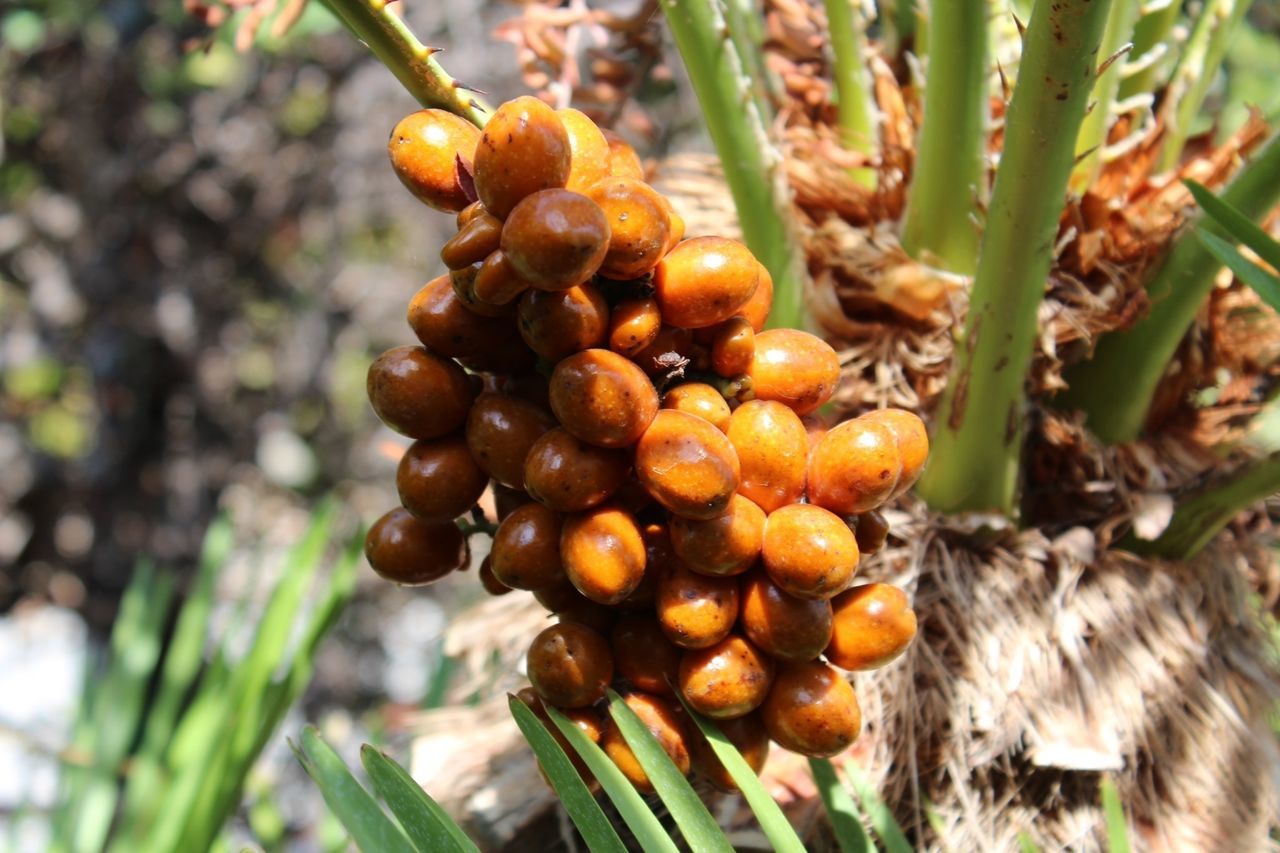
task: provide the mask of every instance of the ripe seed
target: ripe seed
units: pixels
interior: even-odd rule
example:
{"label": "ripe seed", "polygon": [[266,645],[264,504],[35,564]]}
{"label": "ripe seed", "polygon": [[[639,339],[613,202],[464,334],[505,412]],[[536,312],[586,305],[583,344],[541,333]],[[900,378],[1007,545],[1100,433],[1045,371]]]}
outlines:
{"label": "ripe seed", "polygon": [[756,399],[780,401],[801,415],[807,414],[827,402],[833,396],[839,381],[840,370],[838,357],[829,345],[814,335],[793,329],[771,329],[756,335],[755,353],[749,374]]}
{"label": "ripe seed", "polygon": [[649,426],[658,410],[657,392],[642,371],[633,363],[611,351],[600,349],[589,349],[568,357],[557,364],[550,381],[550,400],[552,409],[564,428],[584,441],[604,447],[624,447],[635,443]]}
{"label": "ripe seed", "polygon": [[748,320],[740,316],[729,319],[716,328],[716,333],[712,341],[710,352],[712,367],[718,375],[732,378],[746,373],[750,368],[755,352],[755,334]]}
{"label": "ripe seed", "polygon": [[614,626],[610,637],[617,673],[637,689],[656,695],[673,696],[682,653],[665,635],[661,626],[651,613],[635,613],[622,617]]}
{"label": "ripe seed", "polygon": [[760,508],[748,499],[737,494],[732,497],[726,513],[714,519],[696,521],[673,516],[670,526],[672,542],[677,555],[690,568],[705,575],[736,575],[747,571],[760,558],[766,515]]}
{"label": "ripe seed", "polygon": [[791,595],[809,599],[828,599],[848,588],[856,571],[859,555],[854,534],[840,518],[821,507],[804,504],[793,504],[774,511],[766,520],[762,554],[763,565],[773,582]]}
{"label": "ripe seed", "polygon": [[584,708],[604,697],[606,688],[613,677],[614,665],[607,641],[598,633],[579,623],[563,622],[544,629],[534,640],[527,655],[527,671],[532,686],[543,700],[554,707],[565,709]]}
{"label": "ripe seed", "polygon": [[576,352],[599,346],[606,340],[609,310],[604,298],[597,287],[588,281],[578,286],[555,292],[531,290],[522,297],[517,314],[520,335],[530,349],[549,362],[556,362]]}
{"label": "ripe seed", "polygon": [[466,512],[480,499],[490,479],[473,460],[461,433],[439,439],[416,442],[407,449],[397,468],[396,485],[402,505],[415,516],[425,521],[450,521]]}
{"label": "ripe seed", "polygon": [[471,288],[475,302],[491,306],[510,306],[514,309],[514,300],[530,288],[531,284],[517,273],[504,252],[500,248],[489,255],[476,271]]}
{"label": "ripe seed", "polygon": [[610,145],[601,129],[587,116],[579,110],[568,108],[556,111],[567,134],[571,150],[571,166],[566,188],[583,194],[592,186],[609,176],[611,161]]}
{"label": "ripe seed", "polygon": [[687,651],[682,657],[679,669],[679,684],[682,695],[695,710],[714,719],[730,719],[743,716],[754,710],[765,700],[772,682],[774,666],[773,661],[743,637],[733,634],[705,649]]}
{"label": "ripe seed", "polygon": [[638,587],[645,573],[646,563],[645,545],[640,530],[633,517],[626,511],[610,507],[603,507],[568,517],[564,523],[560,543],[561,558],[565,572],[571,583],[586,597],[601,604],[610,605],[621,603]]}
{"label": "ripe seed", "polygon": [[829,644],[832,634],[832,605],[829,601],[798,598],[787,593],[775,584],[764,571],[754,571],[741,581],[741,607],[739,625],[748,638],[763,651],[780,660],[801,661],[816,659]]}
{"label": "ripe seed", "polygon": [[923,422],[916,414],[902,409],[888,408],[865,413],[858,420],[881,424],[894,435],[902,468],[897,484],[889,499],[894,498],[908,491],[920,476],[927,461],[929,450],[928,434]]}
{"label": "ripe seed", "polygon": [[870,511],[886,502],[897,487],[902,467],[895,434],[880,422],[858,418],[838,425],[826,433],[810,453],[807,469],[807,492],[811,502],[846,517]]}
{"label": "ripe seed", "polygon": [[833,757],[848,748],[857,738],[861,730],[861,712],[853,689],[836,670],[818,661],[789,664],[779,667],[771,690],[761,709],[761,716],[770,737],[782,747],[806,756],[818,758]]}
{"label": "ripe seed", "polygon": [[661,316],[656,301],[650,298],[624,300],[615,305],[611,313],[608,340],[608,348],[622,355],[630,357],[640,352],[652,343],[657,336],[661,327]]}
{"label": "ripe seed", "polygon": [[407,313],[407,321],[420,341],[433,353],[457,359],[466,367],[505,373],[523,371],[533,367],[534,356],[523,348],[510,346],[514,325],[510,319],[485,317],[469,309],[453,290],[451,276],[445,274],[424,285],[411,300]]}
{"label": "ripe seed", "polygon": [[469,552],[465,538],[453,522],[425,522],[414,517],[407,510],[397,507],[384,515],[368,530],[365,542],[365,555],[374,571],[390,582],[408,586],[425,585],[465,567],[469,561]]}
{"label": "ripe seed", "polygon": [[457,175],[457,160],[459,156],[469,164],[475,153],[480,131],[468,121],[443,110],[426,109],[412,113],[400,121],[392,131],[388,144],[388,153],[396,175],[415,197],[434,209],[449,212],[462,211],[469,203]]}
{"label": "ripe seed", "polygon": [[799,417],[783,404],[771,401],[753,400],[740,405],[730,419],[727,435],[739,458],[742,476],[739,491],[768,512],[799,501],[804,495],[807,462],[809,450],[805,428]]}
{"label": "ripe seed", "polygon": [[[716,726],[720,731],[736,748],[753,772],[759,775],[768,756],[770,741],[758,711],[747,715],[727,720],[718,720]],[[738,787],[704,737],[698,732],[690,732],[689,745],[693,772],[717,789],[726,792],[735,792]]]}
{"label": "ripe seed", "polygon": [[658,412],[636,446],[635,468],[638,479],[655,500],[675,515],[696,520],[714,519],[726,511],[740,480],[739,462],[735,451],[726,436],[709,422],[683,412],[666,409]]}
{"label": "ripe seed", "polygon": [[375,413],[389,428],[415,439],[437,438],[454,431],[462,424],[475,393],[465,372],[451,359],[444,358],[418,346],[400,346],[384,352],[370,366],[367,376],[367,393]]}
{"label": "ripe seed", "polygon": [[665,200],[654,190],[640,181],[626,178],[607,178],[589,189],[589,196],[604,212],[610,231],[608,252],[600,268],[601,274],[609,278],[622,280],[638,278],[647,274],[657,266],[669,244],[671,224]]}
{"label": "ripe seed", "polygon": [[517,276],[534,287],[544,290],[561,290],[586,282],[601,266],[610,247],[610,225],[603,210],[588,197],[563,189],[548,189],[532,194],[520,201],[508,216],[501,233],[501,249]]}
{"label": "ripe seed", "polygon": [[728,404],[724,397],[717,389],[705,383],[689,382],[674,387],[665,392],[662,399],[662,408],[678,411],[698,417],[711,423],[722,432],[727,432],[732,414]]}
{"label": "ripe seed", "polygon": [[847,670],[867,670],[882,667],[897,658],[907,649],[917,632],[917,619],[902,589],[883,583],[873,583],[855,587],[833,599],[833,634],[825,654],[832,664]]}
{"label": "ripe seed", "polygon": [[671,250],[656,268],[654,277],[655,295],[667,323],[684,328],[700,328],[714,325],[730,319],[748,302],[758,286],[760,266],[747,248],[736,241],[715,237],[699,237],[682,242]]}
{"label": "ripe seed", "polygon": [[600,447],[583,442],[562,428],[555,428],[541,436],[531,448],[526,458],[524,476],[525,486],[530,496],[558,512],[579,512],[600,504],[616,492],[626,480],[630,469],[630,457],[625,451]]}
{"label": "ripe seed", "polygon": [[737,618],[739,601],[738,584],[735,577],[716,577],[699,574],[677,563],[659,578],[655,602],[658,620],[669,639],[678,646],[688,649],[706,648],[720,641],[730,633]]}
{"label": "ripe seed", "polygon": [[613,131],[608,129],[601,129],[609,147],[610,176],[644,180],[644,166],[634,148]]}
{"label": "ripe seed", "polygon": [[537,503],[528,503],[510,513],[495,532],[491,550],[493,573],[500,582],[513,589],[538,590],[568,585],[560,558],[561,516]]}
{"label": "ripe seed", "polygon": [[482,210],[474,216],[442,247],[440,255],[443,263],[450,269],[460,269],[482,261],[499,247],[503,224],[501,220]]}
{"label": "ripe seed", "polygon": [[[682,774],[688,775],[691,765],[688,744],[688,736],[682,714],[670,701],[638,691],[624,695],[623,700],[655,738]],[[653,792],[653,786],[614,722],[610,719],[601,740],[601,747],[628,780],[642,792]]]}
{"label": "ripe seed", "polygon": [[479,199],[494,216],[504,220],[522,199],[540,190],[565,186],[571,170],[571,149],[568,135],[560,119],[552,109],[534,97],[523,96],[503,104],[491,117],[477,144],[474,162],[474,182]]}
{"label": "ripe seed", "polygon": [[529,401],[511,395],[488,392],[480,395],[472,406],[466,422],[466,438],[468,447],[477,464],[496,481],[511,488],[524,489],[524,470],[528,453],[538,438],[554,427],[554,419],[543,408]]}

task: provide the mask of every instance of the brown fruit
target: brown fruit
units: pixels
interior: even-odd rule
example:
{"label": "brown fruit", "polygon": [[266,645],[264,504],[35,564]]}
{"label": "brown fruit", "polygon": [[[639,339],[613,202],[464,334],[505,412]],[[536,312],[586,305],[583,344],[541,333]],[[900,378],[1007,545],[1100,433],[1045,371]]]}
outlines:
{"label": "brown fruit", "polygon": [[482,261],[499,247],[504,222],[482,210],[479,214],[473,217],[442,247],[440,255],[443,263],[451,270],[461,269]]}
{"label": "brown fruit", "polygon": [[456,430],[464,422],[475,395],[470,379],[457,363],[418,346],[400,346],[384,352],[370,366],[367,376],[367,393],[375,413],[389,428],[415,439],[438,438]]}
{"label": "brown fruit", "polygon": [[865,413],[858,420],[880,424],[894,434],[902,467],[898,482],[891,495],[891,499],[908,491],[920,477],[928,458],[929,448],[928,434],[923,422],[916,414],[902,409],[888,408]]}
{"label": "brown fruit", "polygon": [[810,502],[846,517],[870,511],[889,500],[897,485],[902,468],[895,434],[882,424],[858,418],[838,425],[829,431],[810,452],[807,469],[807,491]]}
{"label": "brown fruit", "polygon": [[855,531],[855,537],[861,554],[874,554],[882,548],[889,532],[889,525],[883,514],[878,511],[874,510],[858,516]]}
{"label": "brown fruit", "polygon": [[392,131],[388,144],[388,153],[396,175],[410,192],[430,207],[447,212],[462,211],[470,201],[458,178],[458,157],[469,163],[475,154],[480,131],[470,122],[443,110],[426,109],[412,113],[400,121]]}
{"label": "brown fruit", "polygon": [[687,649],[708,648],[728,636],[737,618],[739,602],[738,583],[735,577],[716,577],[699,574],[681,565],[677,564],[659,578],[655,602],[658,620],[669,639],[678,646]]}
{"label": "brown fruit", "polygon": [[725,514],[709,520],[691,520],[673,516],[670,523],[670,533],[675,552],[690,569],[707,575],[737,575],[746,571],[760,558],[766,515],[760,508],[747,498],[734,494]]}
{"label": "brown fruit", "polygon": [[610,246],[610,225],[600,207],[586,196],[563,189],[548,189],[527,196],[512,210],[502,229],[501,248],[515,273],[532,286],[544,290],[561,290],[586,282],[600,267]]}
{"label": "brown fruit", "polygon": [[614,177],[630,178],[643,181],[645,178],[644,167],[634,148],[613,131],[606,129],[601,129],[609,147],[609,155],[610,175]]}
{"label": "brown fruit", "polygon": [[472,202],[458,212],[455,219],[457,228],[461,229],[468,223],[482,214],[487,213],[482,203],[477,200]]}
{"label": "brown fruit", "polygon": [[[717,721],[717,727],[741,755],[753,772],[758,775],[763,768],[769,752],[769,737],[759,714],[753,713],[733,719]],[[705,738],[698,732],[691,732],[689,744],[693,772],[714,787],[725,792],[737,791],[738,787]]]}
{"label": "brown fruit", "polygon": [[402,505],[417,517],[425,521],[450,521],[468,511],[479,500],[490,480],[473,460],[461,433],[438,439],[417,441],[406,450],[397,468],[396,485]]}
{"label": "brown fruit", "polygon": [[[513,295],[512,299],[502,304],[493,304],[480,300],[476,293],[476,283],[483,264],[475,264],[466,268],[449,272],[450,283],[456,297],[469,312],[488,318],[509,318],[515,314],[516,308],[514,297],[518,292]],[[486,276],[485,287],[491,289],[494,283],[499,280],[492,269]],[[500,250],[493,253],[489,258],[497,257],[501,260]]]}
{"label": "brown fruit", "polygon": [[861,730],[861,713],[853,688],[836,670],[818,661],[787,664],[779,667],[771,690],[761,709],[761,716],[770,737],[783,748],[813,758],[830,758],[845,750],[856,740]]}
{"label": "brown fruit", "polygon": [[757,647],[776,658],[786,661],[803,661],[816,659],[828,645],[832,635],[832,605],[829,601],[797,598],[783,591],[762,571],[756,571],[741,581],[739,627]]}
{"label": "brown fruit", "polygon": [[831,642],[826,649],[826,657],[834,665],[847,670],[869,670],[884,666],[901,655],[915,637],[917,630],[917,619],[902,589],[883,583],[873,583],[855,587],[836,597],[832,602],[834,616]]}
{"label": "brown fruit", "polygon": [[608,335],[608,348],[622,355],[632,357],[653,343],[661,328],[661,316],[656,301],[651,298],[626,299],[615,305],[611,313]]}
{"label": "brown fruit", "polygon": [[655,295],[666,323],[685,328],[697,328],[715,325],[731,318],[747,303],[757,287],[760,266],[747,248],[736,241],[715,237],[700,237],[686,240],[671,250],[656,268],[654,277]]}
{"label": "brown fruit", "polygon": [[550,414],[534,403],[511,395],[488,392],[480,395],[475,401],[467,418],[466,435],[468,448],[480,468],[505,487],[524,489],[524,471],[527,455],[538,438],[555,426],[554,421]]}
{"label": "brown fruit", "polygon": [[680,369],[699,360],[703,349],[694,343],[692,330],[663,325],[649,345],[632,357],[648,376],[657,376],[670,373],[675,369]]}
{"label": "brown fruit", "polygon": [[737,455],[726,436],[708,421],[679,411],[663,410],[658,412],[636,446],[635,469],[639,481],[657,501],[675,515],[696,520],[712,519],[725,512],[739,483],[740,470]]}
{"label": "brown fruit", "polygon": [[838,356],[830,346],[816,336],[795,329],[771,329],[757,335],[755,339],[755,354],[748,374],[752,380],[752,388],[757,399],[779,401],[801,415],[811,412],[830,400],[839,383],[840,369]]}
{"label": "brown fruit", "polygon": [[[682,715],[670,701],[637,691],[624,695],[623,700],[655,738],[682,774],[688,775],[691,767],[686,726]],[[642,792],[653,792],[653,786],[615,723],[610,719],[601,740],[601,747],[627,779]]]}
{"label": "brown fruit", "polygon": [[618,490],[626,480],[630,469],[630,455],[623,450],[603,448],[583,442],[562,428],[556,428],[542,435],[531,448],[525,462],[524,483],[530,496],[558,512],[579,512],[600,504]]}
{"label": "brown fruit", "polygon": [[497,579],[492,570],[492,555],[485,557],[477,573],[478,578],[483,588],[489,595],[497,597],[515,591]]}
{"label": "brown fruit", "polygon": [[522,96],[505,103],[496,110],[487,124],[475,149],[474,182],[480,200],[489,212],[504,220],[522,199],[540,190],[565,186],[571,172],[571,148],[568,134],[554,110],[533,96]]}
{"label": "brown fruit", "polygon": [[716,327],[716,333],[712,341],[710,352],[712,368],[718,375],[731,378],[747,373],[753,360],[755,348],[755,334],[749,321],[741,316],[729,319]]}
{"label": "brown fruit", "polygon": [[774,511],[766,520],[762,552],[763,564],[771,579],[786,592],[801,598],[828,599],[848,588],[855,574],[859,556],[856,539],[846,523],[834,514],[820,507],[804,504],[793,504]]}
{"label": "brown fruit", "polygon": [[723,395],[715,388],[705,383],[689,382],[674,387],[665,392],[662,399],[662,408],[683,412],[703,419],[711,423],[722,432],[726,432],[730,423],[731,413],[729,406]]}
{"label": "brown fruit", "polygon": [[523,293],[531,288],[531,284],[517,273],[506,254],[499,248],[492,253],[481,263],[473,281],[472,292],[476,301],[482,304],[492,306],[510,306]]}
{"label": "brown fruit", "polygon": [[397,507],[384,515],[369,529],[365,541],[365,555],[373,570],[388,581],[407,586],[428,584],[466,566],[469,561],[469,552],[466,540],[457,526],[451,522],[424,522],[412,516],[407,510]]}
{"label": "brown fruit", "polygon": [[765,700],[772,682],[774,662],[742,636],[731,634],[714,645],[703,649],[684,652],[679,668],[679,686],[682,695],[695,710],[714,719],[730,719],[742,716],[754,710]]}
{"label": "brown fruit", "polygon": [[759,281],[756,290],[749,300],[739,309],[738,314],[746,319],[751,325],[754,332],[758,334],[764,330],[772,307],[774,288],[773,280],[769,272],[764,266],[760,264],[759,271]]}
{"label": "brown fruit", "polygon": [[[543,724],[570,760],[574,768],[593,793],[599,788],[599,784],[584,762],[550,718],[541,698],[533,688],[527,687],[517,691],[516,697],[531,710]],[[603,717],[593,707],[565,709],[562,713],[593,743],[600,743],[605,726]],[[539,771],[550,786],[550,780],[540,765]]]}
{"label": "brown fruit", "polygon": [[556,111],[568,136],[571,152],[571,166],[566,188],[583,194],[595,184],[609,176],[611,161],[610,146],[600,128],[587,116],[579,110],[568,108]]}
{"label": "brown fruit", "polygon": [[534,357],[511,339],[515,326],[510,319],[485,317],[473,312],[457,297],[449,275],[442,275],[424,285],[411,300],[407,314],[409,324],[420,341],[435,354],[458,359],[464,366],[509,374],[533,367]]}
{"label": "brown fruit", "polygon": [[589,349],[566,358],[558,363],[552,375],[550,386],[551,408],[565,429],[587,442],[605,447],[626,447],[636,442],[653,421],[658,409],[658,395],[650,381],[634,363],[609,350]]}
{"label": "brown fruit", "polygon": [[740,493],[749,498],[768,513],[798,501],[804,496],[809,448],[805,427],[797,415],[783,404],[771,401],[754,400],[742,404],[733,414],[726,434],[738,455],[741,469]]}
{"label": "brown fruit", "polygon": [[638,587],[645,573],[646,563],[645,545],[639,528],[631,514],[613,507],[602,507],[565,519],[560,543],[561,557],[566,574],[573,585],[586,597],[601,604],[612,605],[622,602]]}
{"label": "brown fruit", "polygon": [[659,623],[650,613],[636,613],[624,616],[614,625],[610,638],[617,673],[637,689],[656,695],[673,696],[682,652],[668,639]]}
{"label": "brown fruit", "polygon": [[606,689],[613,677],[614,665],[608,642],[597,632],[579,623],[561,622],[545,629],[537,635],[530,647],[527,658],[528,676],[533,687],[544,701],[555,707],[565,709],[586,707],[604,697]]}
{"label": "brown fruit", "polygon": [[538,503],[528,503],[512,512],[502,521],[494,535],[491,551],[493,573],[500,582],[513,589],[532,590],[545,589],[567,584],[560,556],[560,544],[562,517]]}
{"label": "brown fruit", "polygon": [[662,197],[647,184],[635,179],[611,177],[601,181],[589,190],[589,196],[604,212],[610,231],[608,252],[600,268],[600,273],[608,278],[624,280],[638,278],[652,271],[658,264],[667,248],[671,229],[670,218]]}
{"label": "brown fruit", "polygon": [[493,498],[497,520],[501,522],[512,512],[519,507],[531,502],[531,498],[522,490],[510,488],[497,483],[492,483]]}
{"label": "brown fruit", "polygon": [[598,288],[588,281],[581,285],[554,292],[531,290],[521,299],[517,315],[520,335],[528,346],[539,356],[549,362],[557,362],[574,353],[602,345],[607,335],[609,319],[609,308]]}

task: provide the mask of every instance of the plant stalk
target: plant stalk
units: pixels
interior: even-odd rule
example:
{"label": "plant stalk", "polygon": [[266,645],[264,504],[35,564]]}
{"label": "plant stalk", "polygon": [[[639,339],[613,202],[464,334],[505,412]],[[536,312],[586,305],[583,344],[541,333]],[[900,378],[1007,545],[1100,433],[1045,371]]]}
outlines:
{"label": "plant stalk", "polygon": [[930,53],[927,64],[924,114],[902,233],[902,244],[911,256],[955,273],[972,274],[975,268],[980,234],[974,221],[977,200],[985,193],[983,184],[987,110],[987,3],[983,0],[947,0],[931,3],[927,28]]}
{"label": "plant stalk", "polygon": [[[1073,191],[1082,192],[1095,181],[1103,165],[1103,153],[1112,124],[1112,107],[1119,89],[1123,67],[1123,58],[1116,58],[1098,78],[1094,87],[1091,107],[1082,124],[1075,148],[1077,160],[1071,183]],[[1142,0],[1113,0],[1104,33],[1099,55],[1104,63],[1129,43]]]}
{"label": "plant stalk", "polygon": [[406,89],[425,107],[447,110],[483,128],[493,110],[478,93],[466,88],[448,74],[433,57],[439,50],[422,44],[403,20],[390,10],[385,0],[321,0],[335,15],[397,78]]}
{"label": "plant stalk", "polygon": [[717,0],[662,0],[662,7],[702,109],[710,136],[719,156],[737,211],[746,244],[772,275],[775,287],[770,327],[802,327],[806,325],[804,297],[807,275],[800,249],[787,224],[787,189],[780,156],[768,139],[764,123],[745,84],[741,59],[727,35],[728,30]]}
{"label": "plant stalk", "polygon": [[962,340],[957,345],[949,383],[936,421],[932,461],[920,484],[920,492],[930,506],[943,511],[989,511],[1013,513],[1023,432],[1025,385],[1056,234],[1074,158],[1074,145],[1097,71],[1099,46],[1109,6],[1102,0],[1037,0],[1029,21],[1019,75],[1006,118],[1004,146],[995,181]]}
{"label": "plant stalk", "polygon": [[[838,100],[838,119],[843,146],[871,158],[875,156],[878,146],[877,111],[872,91],[872,81],[866,65],[867,42],[865,30],[866,26],[860,0],[823,0],[828,22],[829,37],[834,60],[834,79]],[[850,170],[851,176],[861,185],[872,190],[876,184],[876,173],[874,169],[863,167]]]}
{"label": "plant stalk", "polygon": [[725,0],[724,12],[732,40],[748,77],[752,96],[763,122],[767,125],[772,121],[774,97],[779,94],[777,77],[767,68],[763,50],[764,34],[762,24],[762,16],[752,0]]}
{"label": "plant stalk", "polygon": [[1133,37],[1133,48],[1127,60],[1131,63],[1145,59],[1146,67],[1127,76],[1121,83],[1118,96],[1122,101],[1138,94],[1153,92],[1157,84],[1157,71],[1160,64],[1156,57],[1148,55],[1154,50],[1167,50],[1167,38],[1181,10],[1181,0],[1163,0],[1165,5],[1152,9],[1157,4],[1153,1],[1144,4],[1144,9],[1134,28]]}
{"label": "plant stalk", "polygon": [[[1216,224],[1198,217],[1176,238],[1166,258],[1146,287],[1151,311],[1129,329],[1102,337],[1091,360],[1074,366],[1065,376],[1070,389],[1059,396],[1059,406],[1084,410],[1090,430],[1107,445],[1133,441],[1142,431],[1152,399],[1169,363],[1211,289],[1221,264],[1192,233],[1197,222],[1225,237]],[[1253,220],[1261,219],[1280,199],[1280,134],[1275,135],[1249,165],[1244,166],[1220,197]]]}
{"label": "plant stalk", "polygon": [[1280,452],[1252,464],[1247,463],[1225,479],[1205,486],[1179,501],[1168,526],[1163,534],[1153,541],[1141,540],[1131,534],[1116,546],[1136,552],[1171,559],[1188,559],[1194,556],[1233,518],[1242,510],[1280,491]]}

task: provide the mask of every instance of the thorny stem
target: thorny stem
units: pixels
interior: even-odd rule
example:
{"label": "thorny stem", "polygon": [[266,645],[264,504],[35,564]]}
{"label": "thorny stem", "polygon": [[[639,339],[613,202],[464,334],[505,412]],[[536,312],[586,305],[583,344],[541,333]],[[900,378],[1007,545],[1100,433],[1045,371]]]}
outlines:
{"label": "thorny stem", "polygon": [[[1112,106],[1117,94],[1123,69],[1123,57],[1115,59],[1105,71],[1099,75],[1093,90],[1090,110],[1083,121],[1076,145],[1077,162],[1071,180],[1073,190],[1083,192],[1095,181],[1103,165],[1102,149],[1106,146],[1112,122]],[[1107,62],[1129,42],[1140,7],[1140,0],[1113,0],[1106,25],[1099,55],[1102,62]]]}
{"label": "thorny stem", "polygon": [[1253,0],[1206,0],[1164,96],[1160,113],[1167,132],[1156,164],[1160,171],[1174,168],[1179,162],[1193,123],[1225,57],[1227,47],[1239,23]]}
{"label": "thorny stem", "polygon": [[[1127,330],[1106,335],[1100,341],[1092,359],[1076,366],[1065,375],[1070,389],[1059,397],[1058,405],[1085,411],[1089,428],[1105,443],[1116,444],[1133,440],[1141,433],[1155,392],[1171,360],[1212,286],[1221,264],[1194,235],[1194,227],[1188,227],[1176,239],[1164,261],[1146,287],[1151,306],[1149,314]],[[1242,169],[1221,196],[1222,200],[1257,221],[1280,200],[1280,134],[1273,137],[1251,163]],[[1214,223],[1205,219],[1202,226],[1223,234]]]}
{"label": "thorny stem", "polygon": [[662,0],[662,7],[707,122],[709,134],[718,153],[739,217],[745,242],[773,277],[775,288],[771,327],[803,327],[806,323],[804,297],[807,275],[799,248],[788,227],[786,214],[787,192],[781,158],[768,139],[763,121],[744,82],[742,63],[728,35],[728,29],[717,0]]}
{"label": "thorny stem", "polygon": [[1025,50],[1006,120],[1003,152],[996,176],[963,336],[959,342],[935,429],[933,459],[920,484],[920,493],[933,508],[948,512],[993,510],[1013,514],[1023,430],[1025,385],[1059,219],[1074,158],[1074,144],[1097,70],[1099,44],[1109,5],[1101,0],[1036,0],[1025,37]]}
{"label": "thorny stem", "polygon": [[[843,146],[873,158],[878,146],[876,112],[871,80],[866,63],[866,23],[860,0],[824,0],[828,23],[829,37],[834,59],[834,79],[838,100],[838,119]],[[851,176],[861,185],[873,189],[876,183],[876,172],[867,166],[851,170]]]}
{"label": "thorny stem", "polygon": [[405,23],[389,9],[385,0],[322,0],[326,6],[397,78],[406,89],[425,107],[439,108],[457,114],[482,128],[493,110],[477,92],[467,89],[450,76],[432,56],[439,50],[423,45]]}
{"label": "thorny stem", "polygon": [[1172,559],[1188,559],[1194,556],[1240,511],[1280,491],[1280,452],[1257,462],[1247,463],[1223,480],[1209,484],[1183,498],[1178,504],[1164,533],[1152,541],[1142,540],[1131,534],[1119,543],[1117,547],[1136,552]]}
{"label": "thorny stem", "polygon": [[971,274],[976,266],[979,233],[973,219],[977,200],[983,192],[984,157],[987,110],[987,0],[948,0],[931,4],[927,28],[929,46],[923,124],[919,136],[917,157],[902,232],[902,246],[914,257],[956,273]]}
{"label": "thorny stem", "polygon": [[[1159,56],[1168,50],[1166,39],[1176,20],[1181,7],[1180,0],[1148,0],[1142,7],[1141,15],[1134,28],[1132,43],[1133,47],[1126,64],[1144,63],[1145,67],[1128,75],[1121,84],[1118,96],[1122,101],[1139,94],[1152,92],[1155,87]],[[1160,55],[1152,53],[1160,50]]]}

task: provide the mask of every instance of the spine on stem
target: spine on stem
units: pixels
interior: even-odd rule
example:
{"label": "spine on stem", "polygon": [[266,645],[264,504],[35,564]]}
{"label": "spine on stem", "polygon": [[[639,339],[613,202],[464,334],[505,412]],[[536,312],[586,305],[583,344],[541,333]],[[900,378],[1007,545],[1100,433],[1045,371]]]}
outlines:
{"label": "spine on stem", "polygon": [[947,389],[936,422],[932,461],[920,484],[920,493],[933,508],[944,511],[996,511],[1013,514],[1023,433],[1025,383],[1038,326],[1038,313],[1053,255],[1054,240],[1074,159],[1074,145],[1097,71],[1099,45],[1109,6],[1104,0],[1036,0],[1026,34],[1024,54],[1006,120],[1004,145],[987,216],[963,337],[958,343]]}
{"label": "spine on stem", "polygon": [[1096,179],[1103,165],[1103,152],[1112,123],[1112,107],[1119,89],[1124,62],[1115,55],[1128,44],[1140,9],[1140,0],[1113,0],[1104,33],[1099,56],[1110,65],[1099,75],[1093,91],[1092,104],[1083,122],[1076,144],[1077,163],[1072,176],[1072,188],[1082,192]]}
{"label": "spine on stem", "polygon": [[[843,146],[873,158],[878,148],[876,107],[872,93],[872,84],[866,61],[866,22],[860,0],[824,0],[830,41],[834,59],[834,75],[838,101],[838,118]],[[863,186],[874,189],[876,182],[875,170],[870,168],[858,168],[851,171],[854,179]]]}

